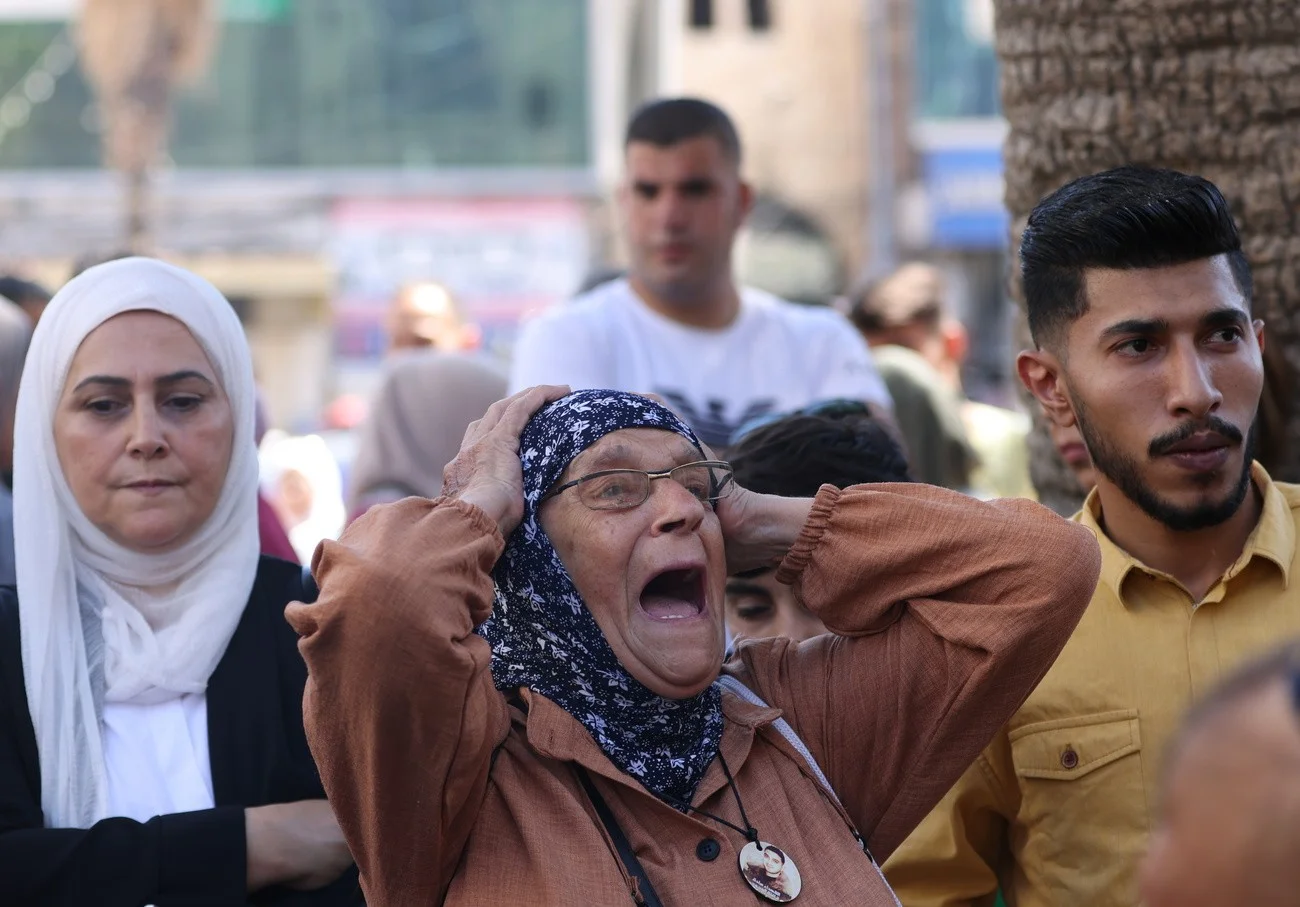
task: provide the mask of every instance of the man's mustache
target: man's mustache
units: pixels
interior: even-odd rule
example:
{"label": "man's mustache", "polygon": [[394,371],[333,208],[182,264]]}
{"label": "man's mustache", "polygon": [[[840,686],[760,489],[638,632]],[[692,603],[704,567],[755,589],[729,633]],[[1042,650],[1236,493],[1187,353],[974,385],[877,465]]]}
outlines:
{"label": "man's mustache", "polygon": [[1156,438],[1150,442],[1148,453],[1152,457],[1164,455],[1173,447],[1199,433],[1210,432],[1217,434],[1234,444],[1240,444],[1244,436],[1240,429],[1218,416],[1211,415],[1202,420],[1187,422],[1173,430]]}

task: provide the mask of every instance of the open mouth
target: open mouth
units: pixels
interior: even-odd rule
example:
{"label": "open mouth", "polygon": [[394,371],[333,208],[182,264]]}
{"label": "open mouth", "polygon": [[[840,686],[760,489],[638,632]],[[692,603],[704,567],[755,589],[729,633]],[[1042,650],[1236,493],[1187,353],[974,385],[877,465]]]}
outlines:
{"label": "open mouth", "polygon": [[667,621],[686,619],[701,615],[705,611],[704,572],[701,568],[668,569],[653,577],[642,590],[640,598],[641,608],[650,619]]}

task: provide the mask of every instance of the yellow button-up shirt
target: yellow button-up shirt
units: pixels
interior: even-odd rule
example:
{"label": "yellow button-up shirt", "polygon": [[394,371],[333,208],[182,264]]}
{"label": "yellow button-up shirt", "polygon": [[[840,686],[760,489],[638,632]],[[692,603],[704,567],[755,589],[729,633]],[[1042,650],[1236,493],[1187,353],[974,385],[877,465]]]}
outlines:
{"label": "yellow button-up shirt", "polygon": [[1186,708],[1241,662],[1300,632],[1300,599],[1287,585],[1297,566],[1297,522],[1300,518],[1300,486],[1275,484],[1257,463],[1252,477],[1263,498],[1261,517],[1238,559],[1199,603],[1171,576],[1144,566],[1108,539],[1099,526],[1100,506],[1095,491],[1075,518],[1097,534],[1103,557],[1100,581],[1086,614],[1056,663],[1030,697],[954,787],[892,857],[884,868],[904,907],[993,904],[1000,885],[1009,907],[1131,907],[1138,904],[1137,868],[1155,821],[1162,755]]}

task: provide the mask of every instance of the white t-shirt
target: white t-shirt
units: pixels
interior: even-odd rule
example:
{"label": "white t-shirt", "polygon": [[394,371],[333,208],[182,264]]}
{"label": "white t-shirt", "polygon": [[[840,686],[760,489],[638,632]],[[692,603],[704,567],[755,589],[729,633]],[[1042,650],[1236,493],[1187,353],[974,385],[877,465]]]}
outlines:
{"label": "white t-shirt", "polygon": [[692,426],[706,445],[725,447],[732,431],[753,418],[835,398],[857,399],[891,409],[891,400],[863,339],[843,316],[831,309],[796,305],[755,289],[742,289],[740,314],[731,325],[715,331],[684,326],[651,310],[623,279],[606,283],[570,302],[558,305],[526,324],[516,345],[510,383],[511,392],[537,384],[567,384],[576,389],[603,388],[658,394]]}

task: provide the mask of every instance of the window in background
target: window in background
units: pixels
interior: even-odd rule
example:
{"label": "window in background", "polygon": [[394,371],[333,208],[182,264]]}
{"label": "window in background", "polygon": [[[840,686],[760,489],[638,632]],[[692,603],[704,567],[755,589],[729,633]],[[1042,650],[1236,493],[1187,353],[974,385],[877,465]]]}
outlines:
{"label": "window in background", "polygon": [[[177,103],[170,153],[178,166],[224,168],[331,167],[581,167],[587,163],[586,0],[223,0],[224,15],[216,59],[204,83],[185,93]],[[75,67],[57,81],[53,96],[31,110],[29,119],[0,141],[0,168],[95,167],[101,162],[93,99]],[[19,83],[65,24],[0,20],[0,89]]]}
{"label": "window in background", "polygon": [[712,0],[691,0],[689,14],[690,27],[697,29],[704,29],[711,28],[713,24],[713,5]]}
{"label": "window in background", "polygon": [[992,0],[917,0],[915,9],[916,23],[916,74],[915,99],[917,116],[929,119],[941,119],[997,116],[1000,112],[996,55],[993,44],[993,23]]}

